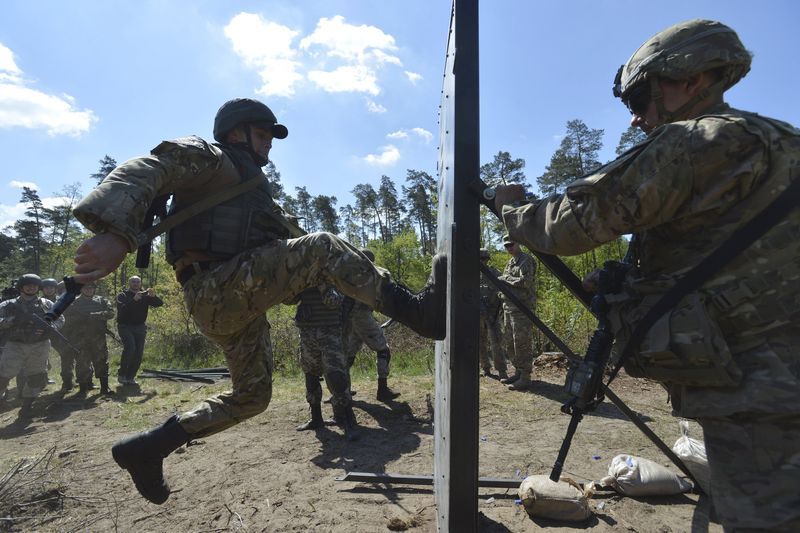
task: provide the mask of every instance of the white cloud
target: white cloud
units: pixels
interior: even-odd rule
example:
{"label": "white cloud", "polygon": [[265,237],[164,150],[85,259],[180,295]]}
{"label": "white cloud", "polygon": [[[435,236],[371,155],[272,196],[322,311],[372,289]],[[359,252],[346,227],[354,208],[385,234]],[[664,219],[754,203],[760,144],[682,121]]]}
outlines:
{"label": "white cloud", "polygon": [[366,100],[366,105],[369,112],[374,113],[386,113],[387,109],[382,105],[368,98],[364,100]]}
{"label": "white cloud", "polygon": [[325,49],[330,56],[337,57],[347,61],[362,64],[367,62],[371,57],[381,62],[393,62],[400,65],[399,59],[384,52],[397,49],[394,38],[376,27],[366,25],[356,26],[346,23],[341,14],[329,19],[324,17],[319,20],[316,28],[312,34],[302,39],[299,46],[303,50],[311,49],[315,46],[320,46]]}
{"label": "white cloud", "polygon": [[422,79],[422,75],[415,72],[408,71],[404,71],[408,79],[412,84],[416,85],[416,83]]}
{"label": "white cloud", "polygon": [[416,127],[409,130],[401,129],[391,133],[387,134],[387,138],[392,139],[405,139],[409,137],[409,133],[412,133],[424,140],[427,145],[433,138],[433,134],[423,128]]}
{"label": "white cloud", "polygon": [[354,65],[350,66],[342,66],[330,72],[317,70],[309,72],[308,78],[324,90],[328,92],[365,92],[372,95],[377,95],[380,93],[375,72],[361,65]]}
{"label": "white cloud", "polygon": [[433,137],[433,134],[423,128],[415,127],[411,131],[423,139],[426,143],[430,143]]}
{"label": "white cloud", "polygon": [[381,148],[381,153],[377,154],[369,154],[362,159],[369,164],[375,166],[390,166],[400,160],[400,152],[394,145],[388,145]]}
{"label": "white cloud", "polygon": [[7,184],[12,187],[22,189],[23,187],[27,187],[33,190],[38,190],[38,185],[33,182],[25,182],[13,180]]}
{"label": "white cloud", "polygon": [[45,129],[50,136],[67,135],[76,137],[88,131],[97,118],[91,110],[80,110],[76,108],[74,98],[65,94],[57,95],[49,94],[26,86],[23,73],[14,60],[12,51],[0,42],[0,128],[21,127],[31,129]]}
{"label": "white cloud", "polygon": [[404,130],[401,130],[403,129],[387,134],[387,138],[392,139],[403,139],[408,137],[408,133]]}
{"label": "white cloud", "polygon": [[231,41],[235,53],[241,57],[246,65],[258,72],[263,84],[256,92],[268,96],[277,96],[290,97],[294,95],[296,85],[304,78],[300,72],[301,64],[297,59],[297,50],[292,47],[292,42],[299,33],[287,27],[264,19],[258,14],[240,13],[233,17],[224,30],[226,37]]}

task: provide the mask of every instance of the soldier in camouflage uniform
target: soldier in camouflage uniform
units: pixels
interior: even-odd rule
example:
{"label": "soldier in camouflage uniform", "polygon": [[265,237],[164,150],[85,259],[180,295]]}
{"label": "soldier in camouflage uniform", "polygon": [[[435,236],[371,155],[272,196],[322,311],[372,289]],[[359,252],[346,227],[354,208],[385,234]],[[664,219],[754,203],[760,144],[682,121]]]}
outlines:
{"label": "soldier in camouflage uniform", "polygon": [[[715,21],[693,20],[667,28],[643,44],[619,71],[614,90],[632,112],[632,123],[649,135],[646,140],[591,175],[572,183],[565,192],[519,208],[508,205],[523,198],[524,190],[515,186],[498,188],[496,203],[512,237],[532,248],[550,254],[579,254],[626,234],[633,234],[634,263],[626,278],[622,292],[608,296],[619,349],[647,310],[679,279],[764,209],[800,177],[800,131],[787,123],[732,108],[723,101],[723,93],[748,73],[752,58],[732,29]],[[800,199],[793,198],[794,209],[730,262],[720,265],[700,289],[692,291],[652,326],[625,368],[632,374],[659,380],[668,388],[675,415],[696,419],[702,425],[711,474],[711,495],[725,531],[800,531],[800,291],[800,210]]]}
{"label": "soldier in camouflage uniform", "polygon": [[[500,297],[503,302],[503,335],[504,349],[511,359],[516,372],[511,376],[500,381],[508,384],[509,390],[525,390],[529,388],[534,356],[534,349],[532,325],[529,318],[501,293]],[[516,296],[534,312],[536,304],[535,284],[536,262],[531,256],[522,252],[518,243],[505,234],[504,239],[504,245],[511,257],[507,263],[500,278],[507,283]]]}
{"label": "soldier in camouflage uniform", "polygon": [[355,416],[353,412],[348,378],[342,344],[342,316],[341,309],[344,297],[330,286],[321,285],[304,290],[299,296],[299,302],[295,316],[295,321],[300,333],[300,363],[305,375],[306,398],[310,406],[311,414],[310,420],[297,428],[299,431],[322,428],[325,424],[321,411],[322,391],[319,378],[323,376],[332,395],[331,402],[336,421],[343,427],[348,440],[358,440],[359,434]]}
{"label": "soldier in camouflage uniform", "polygon": [[[400,395],[388,387],[388,378],[390,371],[391,352],[382,329],[373,316],[373,309],[365,304],[348,298],[345,304],[345,312],[343,338],[348,375],[348,379],[358,351],[359,351],[364,343],[372,350],[376,352],[377,364],[378,387],[376,397],[380,402],[390,402]],[[373,263],[375,259],[373,252],[367,249],[360,250]]]}
{"label": "soldier in camouflage uniform", "polygon": [[176,217],[205,198],[217,198],[229,191],[246,191],[206,209],[168,231],[167,259],[173,266],[183,290],[185,304],[199,329],[224,351],[234,390],[209,398],[194,409],[171,418],[158,428],[121,440],[111,448],[116,462],[128,471],[142,496],[155,503],[165,502],[170,490],[163,476],[163,458],[189,440],[217,433],[265,410],[271,398],[273,361],[266,311],[278,303],[290,300],[306,288],[325,283],[405,324],[426,337],[443,338],[445,334],[446,257],[434,257],[432,282],[417,295],[393,281],[388,271],[374,266],[358,249],[334,235],[324,232],[289,238],[300,234],[273,200],[269,183],[260,168],[267,163],[273,139],[284,139],[289,133],[265,104],[251,99],[234,99],[222,105],[214,120],[214,144],[195,136],[160,143],[149,155],[129,160],[112,171],[74,210],[76,218],[97,234],[80,245],[76,252],[76,282],[99,279],[117,268],[128,253],[139,247],[141,227],[155,199],[172,193],[171,212]]}
{"label": "soldier in camouflage uniform", "polygon": [[[491,367],[492,361],[500,379],[508,379],[505,353],[503,348],[502,335],[499,317],[502,305],[498,292],[495,286],[481,273],[480,278],[480,342],[479,349],[484,376],[491,376]],[[480,248],[480,261],[487,266],[490,254],[486,248]],[[488,267],[495,276],[500,277],[500,272],[492,266]]]}
{"label": "soldier in camouflage uniform", "polygon": [[99,380],[101,387],[100,392],[104,395],[113,394],[108,384],[108,352],[106,336],[107,321],[114,317],[114,309],[110,301],[103,297],[95,295],[97,285],[92,281],[81,286],[81,293],[64,313],[65,324],[61,331],[71,342],[79,352],[75,354],[75,370],[80,393],[85,394],[89,391],[93,373]]}
{"label": "soldier in camouflage uniform", "polygon": [[[27,274],[20,277],[17,284],[20,294],[17,298],[0,302],[0,331],[6,332],[6,343],[0,356],[0,401],[2,401],[11,378],[17,375],[21,368],[25,378],[22,393],[22,406],[19,413],[19,418],[29,418],[32,414],[32,405],[47,383],[47,361],[50,349],[49,334],[49,327],[44,320],[44,315],[52,306],[52,302],[37,295],[41,285],[41,278],[35,274]],[[60,316],[53,326],[60,327],[64,322],[64,318]]]}

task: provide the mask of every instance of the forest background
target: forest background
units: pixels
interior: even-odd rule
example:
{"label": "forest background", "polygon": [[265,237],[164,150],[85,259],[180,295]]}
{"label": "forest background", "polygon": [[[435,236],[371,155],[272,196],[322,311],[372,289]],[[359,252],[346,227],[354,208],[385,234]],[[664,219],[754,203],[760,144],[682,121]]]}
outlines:
{"label": "forest background", "polygon": [[[336,196],[315,195],[304,186],[292,192],[284,190],[279,170],[270,162],[265,169],[276,201],[297,217],[307,232],[327,231],[341,236],[358,247],[367,247],[375,253],[377,264],[388,269],[396,279],[417,291],[427,279],[431,256],[436,251],[437,181],[429,172],[408,169],[399,191],[394,179],[383,174],[375,183],[358,184],[350,191],[355,203],[338,206]],[[33,272],[44,278],[59,278],[72,273],[74,252],[80,243],[90,235],[72,216],[72,209],[84,194],[82,183],[72,183],[56,194],[62,200],[53,207],[44,207],[38,191],[24,186],[21,201],[26,207],[24,216],[0,232],[0,282],[7,288],[22,274]],[[129,255],[117,270],[100,282],[98,294],[114,299],[132,275],[141,275],[144,287],[155,287],[166,305],[151,312],[144,368],[183,368],[225,365],[221,351],[199,333],[183,305],[182,292],[163,253],[163,239],[155,240],[148,269],[135,268],[135,255]],[[603,145],[604,129],[590,129],[581,119],[567,121],[565,134],[546,168],[534,178],[541,196],[560,193],[571,182],[602,166],[597,157]],[[596,321],[541,264],[536,273],[537,315],[577,352],[584,351]],[[433,343],[414,334],[397,323],[385,330],[393,352],[394,371],[418,374],[433,371]],[[294,307],[281,305],[268,311],[277,373],[298,374],[299,337],[293,321]],[[502,150],[480,168],[482,179],[489,185],[519,183],[531,189],[524,161]],[[580,278],[609,260],[621,260],[627,249],[627,240],[623,237],[590,252],[564,260]],[[504,226],[483,206],[481,210],[481,242],[491,253],[490,264],[502,272],[509,256],[501,246]],[[86,171],[94,188],[117,166],[117,161],[106,153],[95,172]],[[645,137],[639,130],[631,127],[621,135],[615,151],[618,156]],[[358,357],[354,373],[374,372],[374,357]],[[536,353],[550,349],[545,338],[537,333]]]}

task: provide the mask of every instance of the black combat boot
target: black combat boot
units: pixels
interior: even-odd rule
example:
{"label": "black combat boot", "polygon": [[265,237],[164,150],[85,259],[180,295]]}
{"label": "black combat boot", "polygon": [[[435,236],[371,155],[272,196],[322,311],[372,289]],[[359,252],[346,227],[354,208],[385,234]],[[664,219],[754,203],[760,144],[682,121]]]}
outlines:
{"label": "black combat boot", "polygon": [[74,385],[71,377],[63,377],[62,375],[62,383],[61,392],[65,393],[71,391],[74,387]]}
{"label": "black combat boot", "polygon": [[151,430],[137,434],[117,442],[112,448],[113,458],[120,467],[128,471],[137,489],[144,498],[156,504],[162,504],[168,499],[170,492],[169,486],[163,476],[163,459],[171,453],[189,441],[190,437],[178,422],[178,416],[172,416],[161,426]]}
{"label": "black combat boot", "polygon": [[303,431],[319,429],[333,422],[331,421],[325,420],[322,414],[321,403],[310,404],[311,417],[307,422],[296,427],[296,431]]}
{"label": "black combat boot", "polygon": [[80,395],[84,395],[88,394],[89,390],[92,388],[89,383],[79,383],[79,390],[78,394]]}
{"label": "black combat boot", "polygon": [[380,401],[386,403],[390,402],[400,396],[400,394],[393,391],[389,388],[387,382],[387,378],[378,378],[378,388],[376,397]]}
{"label": "black combat boot", "polygon": [[395,282],[386,283],[382,286],[377,309],[384,314],[402,323],[424,337],[440,340],[445,338],[446,326],[447,257],[437,253],[433,258],[431,275],[428,284],[418,293],[413,293],[406,287]]}
{"label": "black combat boot", "polygon": [[114,391],[109,388],[108,377],[103,377],[105,378],[99,378],[101,386],[101,387],[100,391],[101,395],[108,396],[114,395]]}
{"label": "black combat boot", "polygon": [[347,441],[357,441],[360,437],[360,432],[354,412],[351,405],[334,407],[334,418],[337,424],[343,428]]}
{"label": "black combat boot", "polygon": [[33,406],[34,398],[22,398],[22,404],[20,410],[18,414],[18,418],[23,419],[29,419],[32,417],[33,409],[32,404]]}
{"label": "black combat boot", "polygon": [[519,380],[520,376],[521,376],[521,372],[517,371],[515,371],[515,373],[510,376],[505,377],[500,379],[501,383],[507,384],[511,384]]}

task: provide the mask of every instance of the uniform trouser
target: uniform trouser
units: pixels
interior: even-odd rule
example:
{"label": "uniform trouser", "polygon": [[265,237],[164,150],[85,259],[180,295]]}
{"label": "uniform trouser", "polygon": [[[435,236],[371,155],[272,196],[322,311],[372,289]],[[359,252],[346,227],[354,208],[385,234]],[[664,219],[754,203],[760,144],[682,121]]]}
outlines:
{"label": "uniform trouser", "polygon": [[[331,326],[315,327],[303,326],[299,328],[300,334],[300,364],[304,373],[319,377],[324,377],[329,390],[332,396],[331,403],[333,407],[350,405],[351,401],[347,371],[342,345],[342,326]],[[322,390],[319,381],[315,380],[315,389],[306,391],[306,399],[309,404],[319,404],[322,400]]]}
{"label": "uniform trouser", "polygon": [[63,341],[55,340],[51,340],[52,347],[59,356],[61,368],[60,373],[63,383],[70,383],[73,381],[73,377],[75,361],[75,350],[63,344]]}
{"label": "uniform trouser", "polygon": [[[534,347],[531,321],[512,304],[503,303],[504,321],[503,341],[504,347],[514,366],[516,371],[524,375],[529,375],[532,370],[532,365],[534,357]],[[531,310],[535,312],[534,306],[530,306]]]}
{"label": "uniform trouser", "polygon": [[40,394],[47,382],[47,365],[50,348],[49,339],[40,342],[30,343],[24,343],[13,341],[8,341],[3,348],[0,358],[0,377],[11,379],[21,372],[26,378],[22,393],[22,398],[35,398]]}
{"label": "uniform trouser", "polygon": [[381,352],[385,353],[389,348],[382,329],[375,319],[371,310],[365,310],[354,309],[350,314],[345,328],[344,339],[345,350],[348,372],[355,360],[356,354],[360,349],[362,344],[366,344],[369,348],[379,354],[377,358],[377,374],[379,378],[389,378],[390,366],[389,358],[380,356]]}
{"label": "uniform trouser", "polygon": [[703,429],[706,449],[711,475],[711,494],[717,514],[726,532],[735,531],[800,531],[800,414],[779,415],[758,413],[760,414],[740,414],[727,417],[702,418],[698,419]]}
{"label": "uniform trouser", "polygon": [[119,372],[120,377],[132,379],[136,377],[142,361],[146,335],[147,331],[145,324],[140,324],[134,325],[118,323],[118,332],[123,345],[123,351],[121,357]]}
{"label": "uniform trouser", "polygon": [[185,303],[199,329],[223,350],[231,375],[233,390],[209,398],[192,410],[179,416],[179,423],[192,436],[206,436],[223,430],[263,411],[271,400],[273,360],[265,311],[281,302],[290,300],[306,288],[324,283],[334,286],[342,293],[373,307],[379,307],[380,288],[391,279],[388,272],[375,266],[351,245],[330,233],[313,233],[296,239],[278,240],[242,253],[213,269],[193,276],[184,286]]}
{"label": "uniform trouser", "polygon": [[75,369],[78,384],[87,384],[91,382],[93,373],[100,380],[108,378],[108,350],[104,331],[101,337],[85,339],[78,347],[81,353],[75,356]]}
{"label": "uniform trouser", "polygon": [[480,319],[480,328],[479,349],[482,368],[490,368],[493,360],[495,370],[504,373],[507,371],[507,367],[503,348],[502,335],[499,322],[481,314]]}

